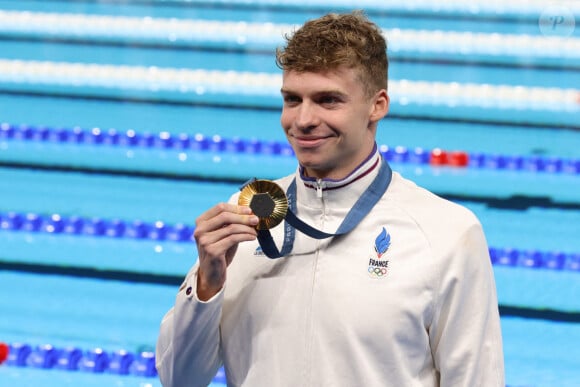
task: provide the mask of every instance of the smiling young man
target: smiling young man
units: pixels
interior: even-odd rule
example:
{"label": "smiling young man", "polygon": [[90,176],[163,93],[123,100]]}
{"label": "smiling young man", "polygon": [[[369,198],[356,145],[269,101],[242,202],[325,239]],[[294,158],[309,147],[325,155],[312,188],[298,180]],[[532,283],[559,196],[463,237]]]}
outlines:
{"label": "smiling young man", "polygon": [[288,194],[289,210],[318,233],[295,224],[273,227],[270,241],[255,229],[260,219],[247,207],[238,205],[238,193],[199,216],[194,234],[199,256],[179,290],[174,306],[163,319],[155,357],[163,386],[206,386],[220,366],[224,366],[229,386],[429,386],[505,386],[502,347],[496,291],[486,241],[480,224],[471,211],[438,197],[393,172],[377,150],[375,138],[378,123],[388,112],[386,43],[379,28],[358,12],[340,15],[330,14],[306,23],[288,38],[286,47],[277,51],[277,62],[283,71],[281,124],[299,162],[296,173],[275,181]]}
{"label": "smiling young man", "polygon": [[360,165],[373,152],[377,124],[388,112],[389,100],[386,90],[381,88],[369,97],[362,86],[358,69],[344,66],[322,72],[301,72],[291,70],[284,73],[282,92],[284,103],[281,118],[281,124],[306,176],[331,179],[343,179]]}

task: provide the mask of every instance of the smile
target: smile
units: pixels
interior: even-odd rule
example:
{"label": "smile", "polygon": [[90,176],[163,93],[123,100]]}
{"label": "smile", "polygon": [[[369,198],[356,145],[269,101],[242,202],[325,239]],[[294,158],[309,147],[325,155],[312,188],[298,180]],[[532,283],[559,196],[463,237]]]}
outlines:
{"label": "smile", "polygon": [[312,148],[317,147],[323,144],[329,138],[325,137],[294,137],[295,144],[300,147],[303,148]]}

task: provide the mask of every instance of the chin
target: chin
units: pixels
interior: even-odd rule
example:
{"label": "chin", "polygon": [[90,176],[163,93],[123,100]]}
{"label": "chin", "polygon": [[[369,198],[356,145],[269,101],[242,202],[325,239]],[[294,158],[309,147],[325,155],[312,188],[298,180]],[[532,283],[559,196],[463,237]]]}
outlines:
{"label": "chin", "polygon": [[318,177],[322,175],[325,175],[326,173],[329,169],[324,167],[326,165],[319,162],[315,162],[312,160],[307,160],[301,161],[299,158],[299,162],[301,166],[308,170],[308,175],[311,177]]}
{"label": "chin", "polygon": [[317,169],[321,167],[321,165],[320,160],[317,160],[312,157],[307,156],[309,155],[300,154],[296,154],[296,156],[300,164],[305,167],[312,169]]}

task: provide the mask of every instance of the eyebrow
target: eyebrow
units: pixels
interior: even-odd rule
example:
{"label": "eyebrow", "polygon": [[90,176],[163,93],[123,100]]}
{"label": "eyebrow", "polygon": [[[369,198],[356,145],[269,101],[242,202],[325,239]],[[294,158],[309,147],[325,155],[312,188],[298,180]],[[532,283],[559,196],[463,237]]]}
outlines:
{"label": "eyebrow", "polygon": [[[314,93],[314,95],[330,95],[328,94],[335,95],[348,95],[348,93],[346,93],[337,89],[329,89],[327,90],[321,90]],[[296,95],[300,94],[300,93],[290,90],[282,88],[281,87],[280,92],[283,94],[292,94]]]}

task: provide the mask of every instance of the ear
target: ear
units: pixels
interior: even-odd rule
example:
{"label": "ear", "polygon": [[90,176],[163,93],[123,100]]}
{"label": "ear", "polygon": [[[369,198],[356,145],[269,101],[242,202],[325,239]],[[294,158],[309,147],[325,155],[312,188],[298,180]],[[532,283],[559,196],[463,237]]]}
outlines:
{"label": "ear", "polygon": [[372,102],[371,111],[369,119],[372,122],[377,122],[383,118],[388,114],[390,102],[390,99],[386,89],[382,89],[377,92],[373,98]]}

